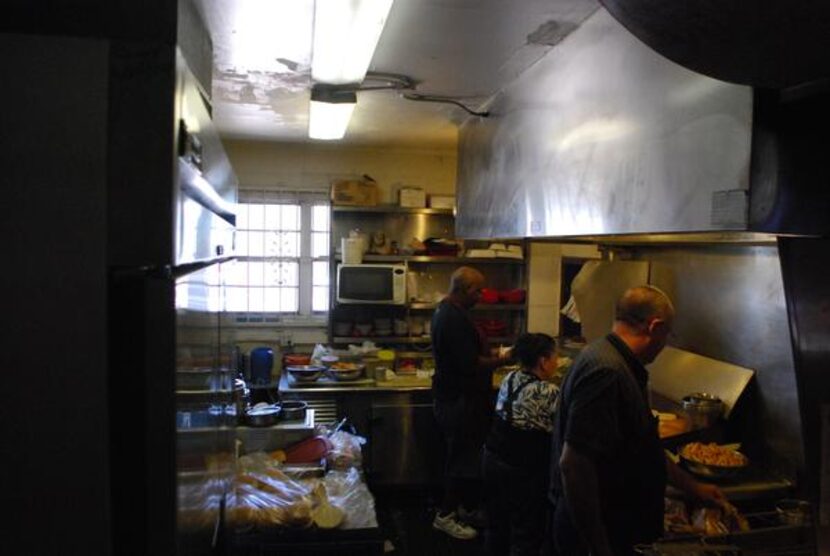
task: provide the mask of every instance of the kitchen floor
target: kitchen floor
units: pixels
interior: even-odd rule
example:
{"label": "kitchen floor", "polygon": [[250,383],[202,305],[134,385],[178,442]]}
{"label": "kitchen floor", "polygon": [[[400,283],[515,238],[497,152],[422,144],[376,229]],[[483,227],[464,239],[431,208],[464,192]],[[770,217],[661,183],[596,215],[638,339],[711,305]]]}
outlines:
{"label": "kitchen floor", "polygon": [[432,524],[438,495],[423,489],[406,489],[380,490],[376,489],[375,493],[378,522],[386,540],[386,549],[391,556],[451,556],[480,555],[484,553],[483,532],[475,539],[466,541],[458,540],[432,528]]}

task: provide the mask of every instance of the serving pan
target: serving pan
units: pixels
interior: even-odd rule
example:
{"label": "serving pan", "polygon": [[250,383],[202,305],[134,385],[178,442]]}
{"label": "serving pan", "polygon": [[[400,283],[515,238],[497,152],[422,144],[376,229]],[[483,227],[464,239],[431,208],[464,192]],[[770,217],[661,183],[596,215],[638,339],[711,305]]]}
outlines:
{"label": "serving pan", "polygon": [[299,382],[312,382],[317,380],[321,375],[325,369],[323,366],[311,365],[294,365],[285,368],[292,378]]}
{"label": "serving pan", "polygon": [[[742,473],[748,467],[749,462],[746,456],[736,450],[731,450],[742,456],[744,463],[741,465],[717,465],[709,463],[705,463],[689,457],[684,453],[690,444],[687,444],[680,448],[678,455],[683,466],[691,473],[701,478],[714,480],[734,478]],[[718,449],[730,449],[723,446],[717,446]]]}
{"label": "serving pan", "polygon": [[327,370],[328,375],[333,379],[337,381],[351,381],[356,380],[362,377],[364,369],[364,365],[338,363],[340,364],[334,365]]}

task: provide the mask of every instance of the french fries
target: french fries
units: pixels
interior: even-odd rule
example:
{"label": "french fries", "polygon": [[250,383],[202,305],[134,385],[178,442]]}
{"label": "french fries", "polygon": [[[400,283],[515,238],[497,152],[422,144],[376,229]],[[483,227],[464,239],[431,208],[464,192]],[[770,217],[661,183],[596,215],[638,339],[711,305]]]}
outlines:
{"label": "french fries", "polygon": [[702,464],[723,467],[742,467],[748,465],[748,459],[741,453],[730,448],[713,443],[706,444],[699,442],[693,442],[686,445],[682,448],[680,453],[685,459]]}

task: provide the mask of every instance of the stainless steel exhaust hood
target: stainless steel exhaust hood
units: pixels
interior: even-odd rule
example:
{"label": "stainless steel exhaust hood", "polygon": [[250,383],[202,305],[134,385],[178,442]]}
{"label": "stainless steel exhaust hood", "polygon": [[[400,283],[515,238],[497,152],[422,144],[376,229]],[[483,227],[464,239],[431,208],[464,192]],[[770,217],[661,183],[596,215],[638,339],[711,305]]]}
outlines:
{"label": "stainless steel exhaust hood", "polygon": [[490,102],[490,118],[471,118],[462,126],[459,147],[457,236],[470,238],[515,237],[549,238],[630,234],[746,233],[820,235],[828,232],[830,165],[824,164],[830,145],[823,126],[830,111],[829,95],[808,90],[759,90],[710,78],[677,65],[644,45],[602,8]]}

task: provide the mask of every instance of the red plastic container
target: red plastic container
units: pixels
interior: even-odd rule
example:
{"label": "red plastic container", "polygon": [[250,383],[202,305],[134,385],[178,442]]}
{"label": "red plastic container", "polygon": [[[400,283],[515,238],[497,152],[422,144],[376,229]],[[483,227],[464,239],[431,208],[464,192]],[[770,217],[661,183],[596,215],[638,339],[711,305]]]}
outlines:
{"label": "red plastic container", "polygon": [[493,289],[484,288],[481,289],[481,293],[479,301],[485,304],[494,304],[499,302],[499,295],[498,291]]}
{"label": "red plastic container", "polygon": [[526,291],[523,289],[513,289],[511,290],[507,290],[499,291],[499,299],[502,303],[513,304],[521,304],[525,302],[526,296]]}
{"label": "red plastic container", "polygon": [[283,359],[284,366],[295,366],[310,365],[310,355],[306,354],[286,354]]}

